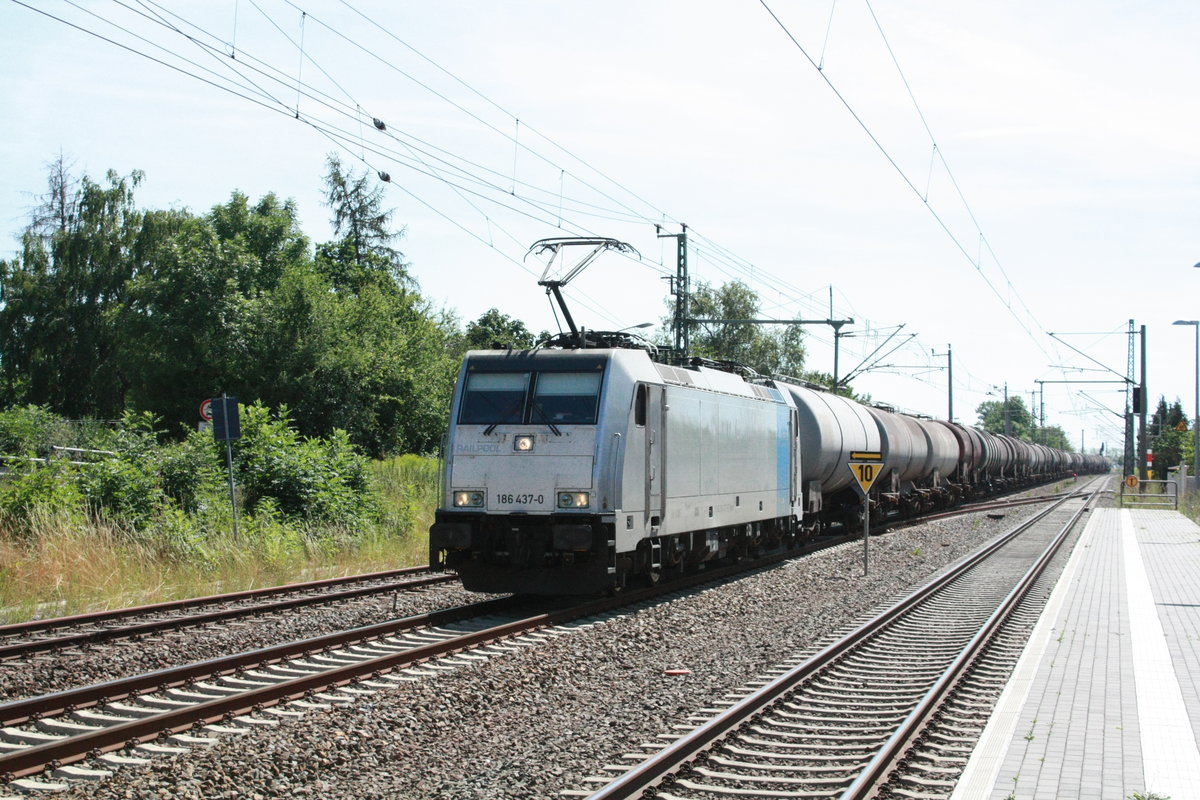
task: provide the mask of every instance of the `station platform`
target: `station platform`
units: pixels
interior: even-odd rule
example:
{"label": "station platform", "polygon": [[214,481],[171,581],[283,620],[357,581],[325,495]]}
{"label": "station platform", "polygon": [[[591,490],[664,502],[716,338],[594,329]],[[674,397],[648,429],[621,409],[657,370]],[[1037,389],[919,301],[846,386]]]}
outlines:
{"label": "station platform", "polygon": [[1130,800],[1190,800],[1200,797],[1200,577],[1200,527],[1174,511],[1107,508],[1094,510],[953,795],[954,800]]}

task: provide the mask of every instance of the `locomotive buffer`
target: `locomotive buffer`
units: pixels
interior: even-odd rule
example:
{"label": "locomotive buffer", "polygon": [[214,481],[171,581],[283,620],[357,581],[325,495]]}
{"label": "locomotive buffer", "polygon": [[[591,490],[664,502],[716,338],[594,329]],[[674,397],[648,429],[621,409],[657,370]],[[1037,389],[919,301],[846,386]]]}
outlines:
{"label": "locomotive buffer", "polygon": [[868,494],[874,483],[883,471],[883,454],[879,451],[851,451],[848,466],[854,477],[863,501],[863,576],[869,575],[869,551],[870,507]]}

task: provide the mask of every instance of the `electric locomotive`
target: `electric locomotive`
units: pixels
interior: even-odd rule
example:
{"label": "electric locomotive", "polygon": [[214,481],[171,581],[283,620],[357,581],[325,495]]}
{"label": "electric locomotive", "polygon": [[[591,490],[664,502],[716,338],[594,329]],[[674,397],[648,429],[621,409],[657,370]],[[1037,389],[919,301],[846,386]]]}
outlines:
{"label": "electric locomotive", "polygon": [[430,535],[431,566],[456,570],[467,589],[490,592],[590,593],[619,589],[632,574],[654,581],[677,570],[794,541],[800,512],[800,469],[795,402],[790,394],[714,368],[682,369],[654,362],[643,349],[611,348],[469,352],[462,366],[452,404],[439,508]]}

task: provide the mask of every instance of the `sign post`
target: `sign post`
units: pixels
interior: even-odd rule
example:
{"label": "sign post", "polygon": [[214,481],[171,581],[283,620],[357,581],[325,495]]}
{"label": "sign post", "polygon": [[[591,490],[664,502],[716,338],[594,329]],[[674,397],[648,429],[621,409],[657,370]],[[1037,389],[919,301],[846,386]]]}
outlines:
{"label": "sign post", "polygon": [[[229,493],[233,517],[233,529],[234,539],[238,539],[238,514],[236,502],[231,443],[235,439],[240,438],[240,422],[237,397],[220,396],[206,401],[211,418],[214,437],[216,441],[225,443],[226,450]],[[205,404],[201,404],[201,415],[205,413]]]}
{"label": "sign post", "polygon": [[869,572],[869,542],[870,520],[869,492],[874,483],[882,472],[884,467],[882,452],[878,451],[851,451],[848,466],[854,476],[863,504],[863,575],[867,576]]}

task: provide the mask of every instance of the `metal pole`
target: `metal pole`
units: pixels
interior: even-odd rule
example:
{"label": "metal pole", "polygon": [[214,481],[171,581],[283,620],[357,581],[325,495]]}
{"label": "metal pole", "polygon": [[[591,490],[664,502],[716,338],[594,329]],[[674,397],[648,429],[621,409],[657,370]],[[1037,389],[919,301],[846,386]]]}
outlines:
{"label": "metal pole", "polygon": [[229,425],[228,400],[227,395],[222,393],[222,413],[226,428],[226,450],[229,493],[233,517],[233,534],[235,541],[239,538],[238,521],[238,512],[236,502],[231,440],[229,436]]}
{"label": "metal pole", "polygon": [[235,495],[235,487],[233,471],[231,440],[226,439],[226,449],[229,491],[230,498],[233,515],[233,533],[235,541],[239,538],[238,521],[238,512]]}
{"label": "metal pole", "polygon": [[[839,351],[840,339],[843,335],[840,332],[844,324],[852,324],[854,320],[834,320],[831,313],[830,319],[823,321],[833,327],[835,339],[834,344],[833,378],[831,389],[836,394],[839,388]],[[797,321],[797,323],[804,324],[805,321]]]}
{"label": "metal pole", "polygon": [[1030,391],[1030,416],[1033,417],[1033,425],[1030,426],[1034,444],[1044,445],[1046,436],[1045,431],[1042,431],[1042,426],[1038,426],[1038,420],[1037,407],[1036,403],[1038,394],[1037,390]]}
{"label": "metal pole", "polygon": [[1146,325],[1140,325],[1141,343],[1141,405],[1137,410],[1139,421],[1139,430],[1137,451],[1138,459],[1138,468],[1137,473],[1140,479],[1144,481],[1148,478],[1147,465],[1147,450],[1146,411],[1148,404],[1147,369],[1147,356]]}
{"label": "metal pole", "polygon": [[1195,323],[1196,344],[1195,367],[1196,383],[1195,387],[1193,437],[1194,451],[1193,478],[1200,482],[1200,320]]}
{"label": "metal pole", "polygon": [[869,576],[869,541],[870,513],[869,496],[864,492],[863,501],[864,506],[863,511],[864,524],[863,522],[863,573],[864,577]]}
{"label": "metal pole", "polygon": [[836,394],[838,390],[839,356],[840,330],[840,326],[835,326],[834,331],[835,340],[834,345],[834,350],[832,382],[832,391]]}
{"label": "metal pole", "polygon": [[953,407],[953,382],[952,359],[952,346],[948,343],[947,355],[948,361],[947,367],[948,387],[948,417],[946,421],[953,422],[954,418]]}
{"label": "metal pole", "polygon": [[687,226],[683,223],[680,234],[658,234],[658,238],[674,238],[676,242],[676,253],[677,267],[674,284],[676,298],[674,323],[675,327],[674,348],[679,359],[686,359],[690,349],[690,335],[688,318],[690,314],[690,291],[687,261]]}
{"label": "metal pole", "polygon": [[1035,381],[1039,387],[1038,394],[1039,392],[1039,427],[1045,429],[1044,388],[1044,381]]}
{"label": "metal pole", "polygon": [[1009,408],[1008,391],[1007,380],[1004,385],[1004,431],[1006,436],[1011,436],[1010,412]]}

